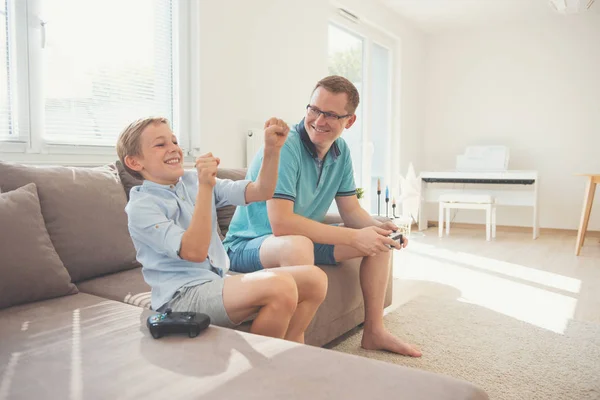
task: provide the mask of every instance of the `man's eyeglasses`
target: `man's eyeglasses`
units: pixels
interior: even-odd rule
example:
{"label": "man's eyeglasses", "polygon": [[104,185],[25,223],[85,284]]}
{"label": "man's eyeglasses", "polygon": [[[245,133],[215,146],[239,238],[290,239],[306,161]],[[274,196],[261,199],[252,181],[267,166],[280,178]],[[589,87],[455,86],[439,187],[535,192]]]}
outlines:
{"label": "man's eyeglasses", "polygon": [[321,111],[321,110],[310,105],[307,105],[306,110],[307,108],[308,115],[318,118],[319,116],[323,115],[326,120],[331,121],[335,121],[348,117],[352,116],[353,114],[340,115],[330,112]]}

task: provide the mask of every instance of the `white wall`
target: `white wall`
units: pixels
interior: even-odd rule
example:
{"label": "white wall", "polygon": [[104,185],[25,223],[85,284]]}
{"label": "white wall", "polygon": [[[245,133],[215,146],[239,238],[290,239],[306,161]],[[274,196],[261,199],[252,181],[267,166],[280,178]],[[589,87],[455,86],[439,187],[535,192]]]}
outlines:
{"label": "white wall", "polygon": [[241,167],[245,165],[245,134],[248,129],[257,126],[261,127],[266,119],[271,116],[282,117],[292,124],[300,119],[311,89],[318,79],[326,74],[327,3],[317,0],[294,2],[278,0],[226,0],[222,1],[202,1],[200,12],[201,90],[200,121],[202,151],[211,151],[222,158],[223,165],[230,167]]}
{"label": "white wall", "polygon": [[[428,38],[426,59],[423,170],[453,170],[456,155],[462,152],[465,146],[477,144],[502,144],[511,147],[510,169],[538,170],[540,177],[540,227],[576,229],[579,222],[584,191],[584,178],[573,175],[581,172],[600,173],[600,14],[583,17],[559,17],[545,21],[533,21],[527,24],[434,34]],[[524,226],[531,225],[530,209],[499,208],[497,224]],[[600,231],[600,201],[596,201],[588,229]],[[481,223],[481,216],[462,210],[455,221]]]}
{"label": "white wall", "polygon": [[[305,0],[301,1],[279,0],[222,0],[224,1],[201,1],[199,45],[202,53],[201,84],[201,151],[211,151],[221,157],[224,166],[237,167],[245,166],[245,133],[248,128],[262,125],[269,116],[278,116],[290,123],[296,123],[302,118],[313,87],[318,80],[327,75],[327,32],[329,18],[334,6],[325,0]],[[388,31],[401,39],[401,48],[399,66],[402,73],[401,109],[402,116],[396,147],[403,162],[402,171],[406,172],[407,161],[420,159],[422,120],[420,113],[420,97],[422,92],[423,58],[423,36],[384,7],[372,2],[368,5],[356,0],[345,0],[340,3],[361,17]]]}

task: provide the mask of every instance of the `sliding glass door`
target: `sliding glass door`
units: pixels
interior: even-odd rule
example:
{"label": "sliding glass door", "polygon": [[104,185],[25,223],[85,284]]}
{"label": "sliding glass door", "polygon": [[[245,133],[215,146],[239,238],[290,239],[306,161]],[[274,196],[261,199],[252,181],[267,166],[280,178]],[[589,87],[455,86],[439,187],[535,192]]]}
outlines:
{"label": "sliding glass door", "polygon": [[[363,75],[364,39],[360,36],[330,23],[329,30],[329,50],[328,71],[330,75],[339,75],[344,77],[351,81],[357,88],[361,99],[363,98]],[[362,152],[363,140],[363,102],[361,101],[356,111],[357,119],[356,123],[349,129],[344,132],[343,137],[351,149],[352,158],[354,163],[355,177],[356,184],[359,188],[362,183],[362,177],[358,168],[362,165],[363,156]]]}
{"label": "sliding glass door", "polygon": [[[361,100],[357,113],[357,121],[352,128],[344,132],[343,137],[350,147],[353,161],[356,185],[364,190],[364,198],[361,202],[362,206],[373,214],[377,214],[377,184],[379,179],[382,188],[381,201],[381,214],[386,215],[384,198],[387,185],[392,198],[397,185],[392,184],[391,159],[392,153],[398,154],[392,149],[393,137],[392,115],[394,82],[393,61],[395,43],[393,39],[384,35],[371,27],[346,21],[342,18],[334,17],[329,27],[329,73],[344,76],[354,83],[359,91]],[[391,198],[389,215],[391,216]]]}

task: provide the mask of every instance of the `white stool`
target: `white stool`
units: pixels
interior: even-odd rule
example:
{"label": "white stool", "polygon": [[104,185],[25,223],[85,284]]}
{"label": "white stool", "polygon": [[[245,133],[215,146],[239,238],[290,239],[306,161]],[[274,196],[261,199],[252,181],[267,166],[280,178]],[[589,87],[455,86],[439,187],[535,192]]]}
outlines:
{"label": "white stool", "polygon": [[458,194],[449,194],[441,195],[439,199],[439,237],[443,237],[444,212],[446,216],[446,235],[449,235],[450,229],[450,209],[481,209],[486,211],[486,240],[490,242],[490,238],[495,238],[496,234],[496,210],[495,199],[490,195],[468,194],[456,193]]}

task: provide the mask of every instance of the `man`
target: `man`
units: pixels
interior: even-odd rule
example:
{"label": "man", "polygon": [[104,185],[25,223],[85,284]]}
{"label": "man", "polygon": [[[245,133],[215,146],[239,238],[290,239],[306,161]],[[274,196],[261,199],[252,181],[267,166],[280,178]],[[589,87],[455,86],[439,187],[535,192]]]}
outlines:
{"label": "man", "polygon": [[[355,111],[359,102],[358,91],[352,83],[343,77],[331,76],[320,80],[313,91],[304,119],[291,131],[281,151],[278,182],[272,199],[265,202],[258,202],[236,210],[224,243],[231,260],[231,269],[240,273],[291,265],[333,264],[356,257],[363,257],[360,269],[360,281],[365,304],[365,321],[361,346],[366,349],[379,349],[416,357],[422,356],[420,351],[389,333],[383,326],[383,307],[389,272],[390,246],[398,249],[408,244],[407,240],[401,245],[387,236],[398,228],[391,222],[382,223],[373,219],[358,203],[349,148],[341,136],[344,130],[350,128],[356,121]],[[334,198],[344,223],[344,227],[321,224]],[[259,151],[249,168],[247,179],[254,179],[260,169],[262,157]]]}

